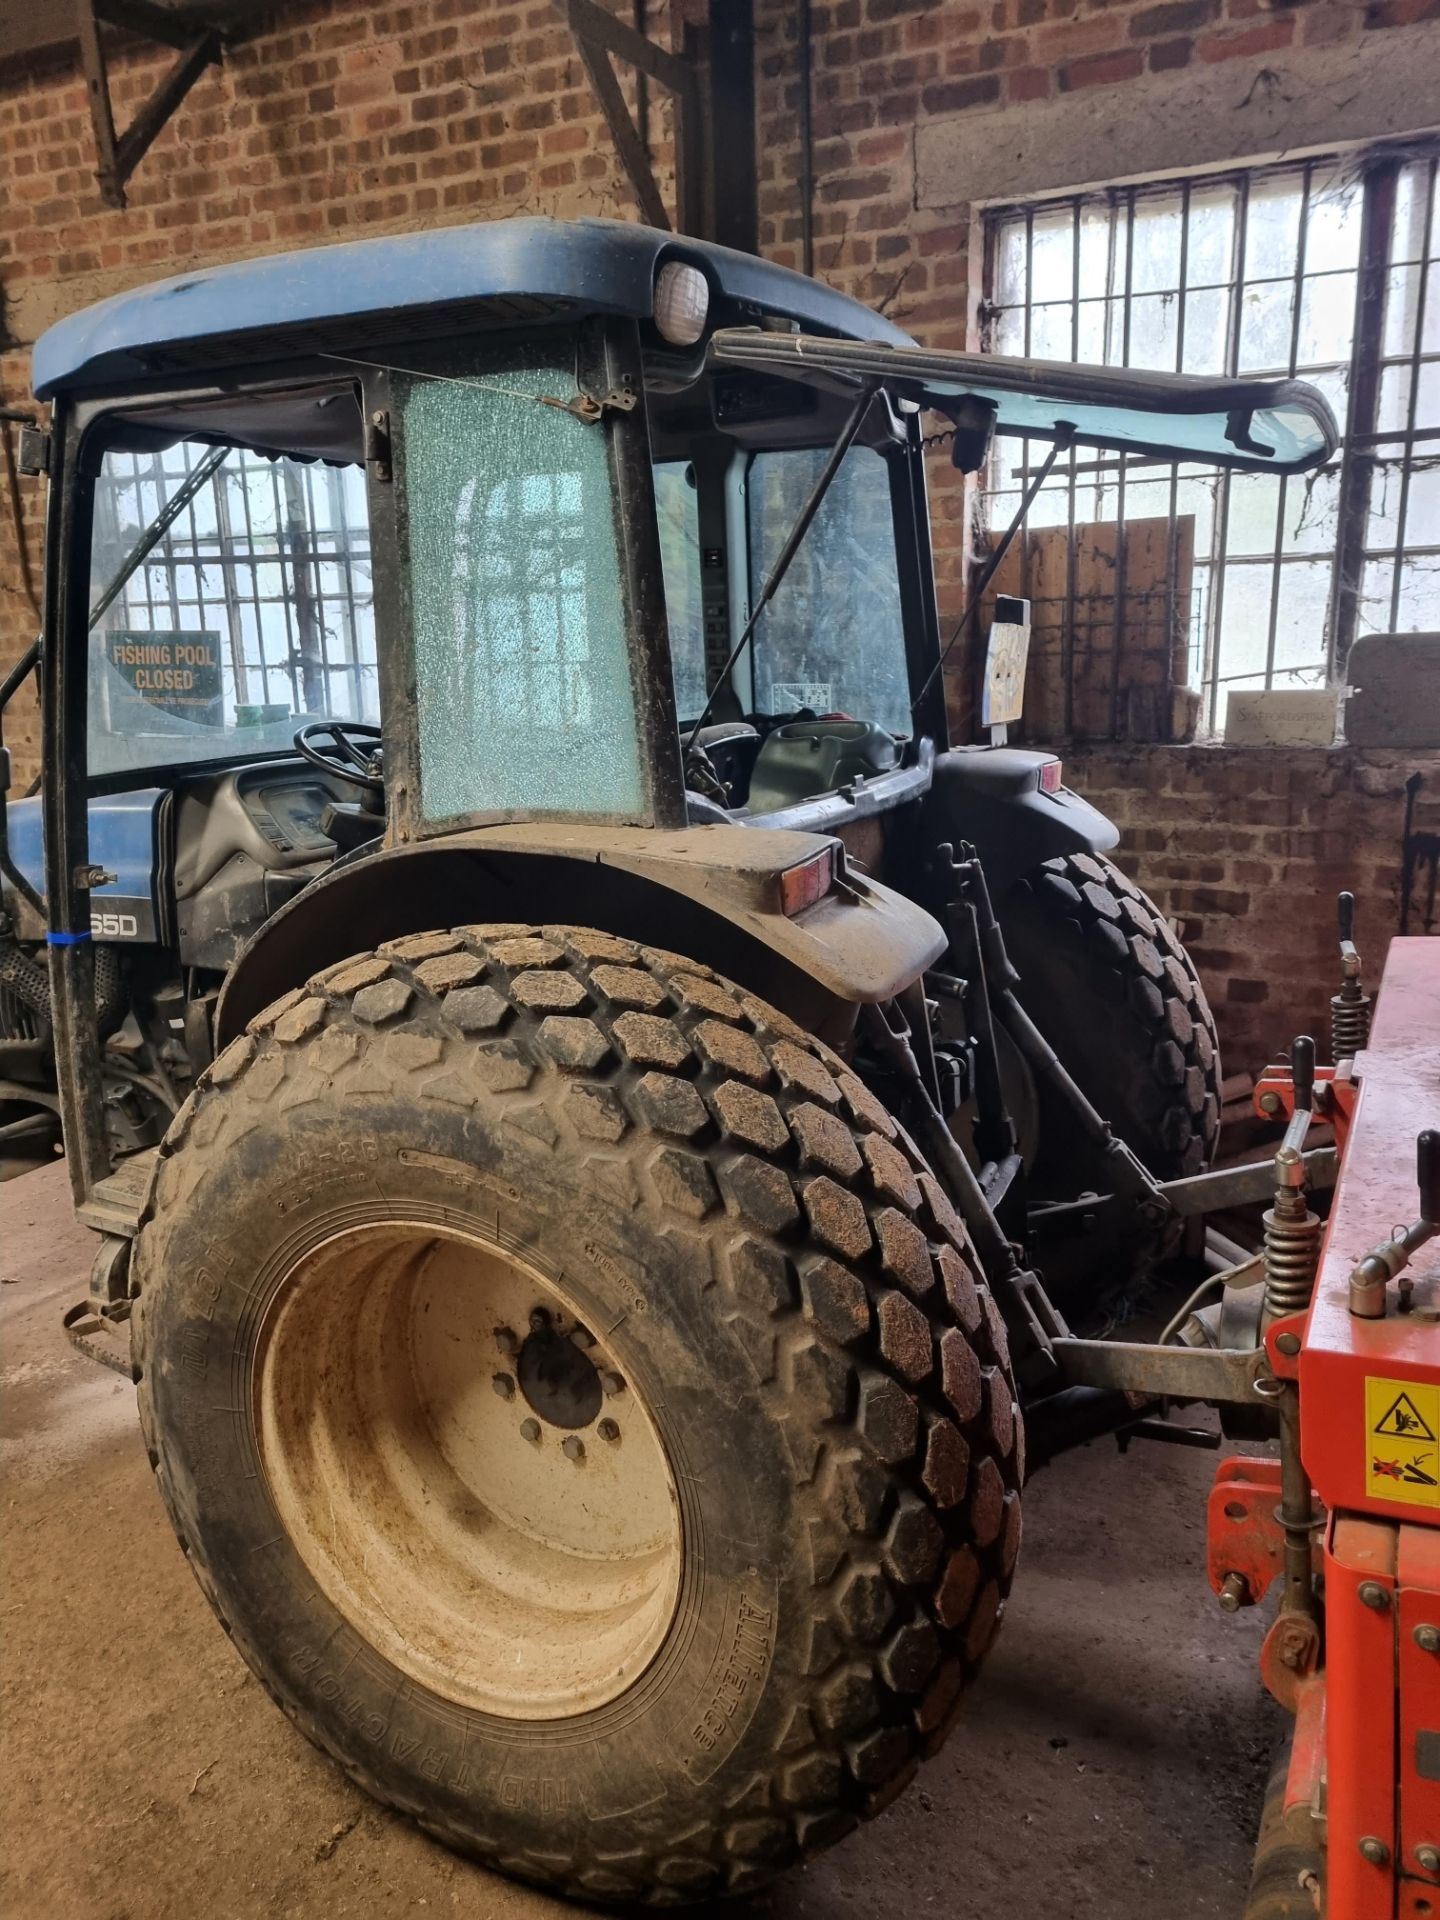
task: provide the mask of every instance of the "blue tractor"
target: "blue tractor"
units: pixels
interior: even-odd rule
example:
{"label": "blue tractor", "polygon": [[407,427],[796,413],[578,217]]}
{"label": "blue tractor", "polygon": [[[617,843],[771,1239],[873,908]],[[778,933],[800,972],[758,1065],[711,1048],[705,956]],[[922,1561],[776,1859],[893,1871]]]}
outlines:
{"label": "blue tractor", "polygon": [[1097,1289],[1194,1209],[1218,1127],[1215,1030],[1194,970],[1159,911],[1105,859],[1116,830],[1062,782],[1053,754],[950,742],[926,507],[924,438],[939,425],[969,471],[1000,432],[1071,446],[1299,473],[1334,449],[1325,402],[1298,383],[1215,381],[925,353],[882,316],[764,261],[635,226],[527,220],[380,239],[200,272],[111,300],[50,330],[33,363],[50,426],[27,435],[27,467],[49,480],[44,635],[4,688],[38,671],[45,728],[42,787],[0,813],[0,1100],[12,1149],[62,1135],[79,1217],[102,1237],[72,1336],[135,1376],[150,1457],[178,1535],[228,1634],[286,1712],[364,1786],[458,1848],[577,1897],[674,1901],[753,1886],[883,1806],[944,1739],[1003,1612],[1019,1545],[1025,1433],[1122,1427],[1142,1403],[1086,1364],[1037,1268],[1037,1246]]}

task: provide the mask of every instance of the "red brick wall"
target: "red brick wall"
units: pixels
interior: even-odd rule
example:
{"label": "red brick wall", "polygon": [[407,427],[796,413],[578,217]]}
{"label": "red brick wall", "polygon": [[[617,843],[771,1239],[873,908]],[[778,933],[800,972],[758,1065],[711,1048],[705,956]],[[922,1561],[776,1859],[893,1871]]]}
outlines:
{"label": "red brick wall", "polygon": [[1268,747],[1090,747],[1066,753],[1066,779],[1122,828],[1116,858],[1183,929],[1218,1018],[1227,1072],[1255,1071],[1301,1032],[1310,1032],[1328,1060],[1329,1000],[1337,985],[1335,901],[1342,887],[1357,894],[1358,942],[1372,990],[1378,980],[1389,938],[1398,930],[1405,779],[1416,770],[1425,775],[1416,815],[1417,828],[1440,830],[1440,752]]}

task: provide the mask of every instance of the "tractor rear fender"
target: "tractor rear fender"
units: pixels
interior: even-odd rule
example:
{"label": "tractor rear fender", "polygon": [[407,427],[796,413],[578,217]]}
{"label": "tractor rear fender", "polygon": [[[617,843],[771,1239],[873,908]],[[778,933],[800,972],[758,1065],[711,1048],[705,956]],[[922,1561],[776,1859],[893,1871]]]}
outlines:
{"label": "tractor rear fender", "polygon": [[[945,935],[928,911],[843,864],[843,849],[833,840],[803,833],[714,824],[677,831],[535,821],[501,826],[350,856],[285,905],[242,950],[225,983],[217,1015],[217,1047],[227,1044],[263,1007],[328,965],[406,934],[483,922],[583,925],[664,948],[712,966],[835,1044],[848,1033],[857,1003],[886,1000],[918,977],[945,950]],[[836,879],[818,899],[787,914],[782,903],[803,898],[806,863],[828,856],[836,861]]]}
{"label": "tractor rear fender", "polygon": [[[931,839],[970,842],[976,847],[992,896],[998,898],[1016,879],[1047,859],[1075,853],[1108,851],[1119,841],[1118,827],[1078,795],[1058,784],[1059,759],[1053,754],[1003,747],[958,748],[937,756],[925,807]],[[1041,786],[1045,768],[1055,768],[1053,790]]]}

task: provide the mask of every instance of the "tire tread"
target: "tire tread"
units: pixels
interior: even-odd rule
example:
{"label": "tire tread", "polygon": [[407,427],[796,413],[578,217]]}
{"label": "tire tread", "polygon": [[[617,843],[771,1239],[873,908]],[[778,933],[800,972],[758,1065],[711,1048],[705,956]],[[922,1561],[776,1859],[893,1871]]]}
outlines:
{"label": "tire tread", "polygon": [[[1135,1056],[1148,1087],[1143,1140],[1127,1132],[1123,1113],[1110,1115],[1157,1178],[1172,1179],[1200,1172],[1212,1160],[1219,1136],[1221,1064],[1214,1018],[1194,964],[1157,905],[1103,856],[1081,854],[1056,857],[1042,864],[1022,884],[1043,911],[1053,938],[1106,997],[1123,1006]],[[1063,1039],[1052,1029],[1048,1037],[1064,1057]]]}
{"label": "tire tread", "polygon": [[[582,1896],[667,1903],[746,1886],[828,1843],[899,1793],[922,1757],[938,1748],[999,1622],[1018,1550],[1023,1447],[1002,1326],[959,1220],[906,1133],[833,1051],[693,960],[584,929],[504,925],[415,936],[335,965],[263,1011],[208,1069],[164,1140],[136,1248],[134,1334],[142,1426],[162,1495],[202,1589],[218,1615],[224,1604],[156,1414],[149,1368],[172,1222],[198,1203],[206,1172],[266,1109],[365,1090],[500,1107],[505,1121],[580,1157],[597,1182],[626,1181],[669,1231],[709,1235],[725,1321],[748,1357],[757,1395],[787,1432],[811,1542],[813,1631],[808,1672],[784,1677],[795,1698],[791,1741],[748,1791],[743,1817],[722,1808],[679,1847],[673,1835],[640,1836],[622,1860],[582,1848],[565,1858],[516,1851],[499,1833],[441,1822],[400,1781],[347,1760],[303,1701],[279,1698],[286,1715],[372,1796],[403,1808],[439,1839],[516,1875]],[[264,1651],[228,1624],[240,1652],[278,1699]]]}

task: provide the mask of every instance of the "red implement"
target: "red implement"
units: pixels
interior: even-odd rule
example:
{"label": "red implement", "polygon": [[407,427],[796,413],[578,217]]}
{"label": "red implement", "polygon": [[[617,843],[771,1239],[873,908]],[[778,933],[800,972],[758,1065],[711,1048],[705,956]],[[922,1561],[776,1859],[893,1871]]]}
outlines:
{"label": "red implement", "polygon": [[[1311,1678],[1264,1670],[1267,1685],[1298,1712],[1284,1806],[1324,1838],[1324,1874],[1313,1892],[1317,1910],[1335,1920],[1440,1920],[1440,1237],[1423,1244],[1385,1289],[1381,1313],[1353,1311],[1351,1277],[1358,1264],[1418,1218],[1415,1141],[1422,1131],[1440,1126],[1440,940],[1397,939],[1391,945],[1368,1047],[1340,1068],[1317,1071],[1316,1118],[1333,1123],[1342,1160],[1298,1357],[1276,1350],[1275,1334],[1301,1325],[1299,1317],[1271,1328],[1266,1341],[1278,1373],[1298,1378],[1302,1457],[1328,1518],[1323,1541],[1323,1663]],[[1222,1464],[1210,1502],[1208,1529],[1210,1582],[1235,1605],[1255,1601],[1278,1567],[1279,1532],[1265,1504],[1277,1485],[1274,1462],[1234,1458]],[[1289,1074],[1275,1067],[1256,1084],[1257,1109],[1271,1114],[1294,1107]]]}

